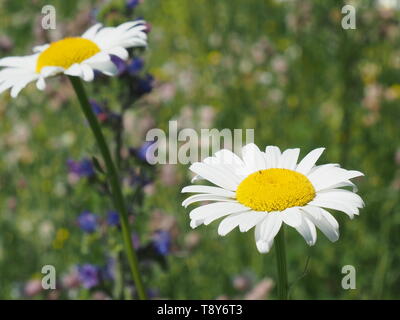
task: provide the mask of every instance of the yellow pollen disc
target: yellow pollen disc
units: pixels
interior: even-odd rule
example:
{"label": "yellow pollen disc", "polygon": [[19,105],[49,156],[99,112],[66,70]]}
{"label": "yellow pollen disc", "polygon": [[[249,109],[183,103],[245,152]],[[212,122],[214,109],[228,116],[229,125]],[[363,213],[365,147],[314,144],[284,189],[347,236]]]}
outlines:
{"label": "yellow pollen disc", "polygon": [[236,193],[236,198],[238,202],[256,211],[282,211],[288,208],[298,206],[304,206],[314,198],[316,193],[314,187],[306,176],[293,170],[276,168],[257,171],[250,175],[243,180],[238,187]]}
{"label": "yellow pollen disc", "polygon": [[40,72],[43,67],[50,66],[62,67],[62,68],[66,69],[75,63],[80,63],[85,60],[91,57],[100,52],[100,48],[92,41],[84,38],[76,37],[71,38],[66,38],[53,43],[39,55],[36,66],[36,72]]}

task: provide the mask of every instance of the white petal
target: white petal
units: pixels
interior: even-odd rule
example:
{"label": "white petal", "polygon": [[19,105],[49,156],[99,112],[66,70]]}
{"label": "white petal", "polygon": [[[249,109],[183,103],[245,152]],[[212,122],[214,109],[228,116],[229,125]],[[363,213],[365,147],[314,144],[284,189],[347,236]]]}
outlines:
{"label": "white petal", "polygon": [[214,201],[233,202],[237,202],[236,200],[222,196],[213,195],[207,194],[198,194],[189,197],[182,202],[182,206],[186,207],[190,205],[191,204],[198,202],[210,201]]}
{"label": "white petal", "polygon": [[309,201],[309,205],[322,207],[325,208],[332,209],[344,212],[345,213],[352,219],[354,216],[359,214],[357,207],[341,202],[331,200],[323,199],[325,200],[320,200],[317,193],[317,195],[310,203]]}
{"label": "white petal", "polygon": [[239,227],[241,232],[246,232],[248,231],[256,225],[260,223],[265,218],[268,213],[264,212],[253,211],[249,212],[246,218],[243,222],[240,223]]}
{"label": "white petal", "polygon": [[84,38],[89,39],[93,39],[96,34],[98,31],[102,26],[102,24],[101,23],[97,23],[89,28],[81,37]]}
{"label": "white petal", "polygon": [[107,49],[107,53],[117,56],[121,59],[123,60],[127,60],[129,56],[128,52],[125,48],[121,47],[115,47],[108,50]]}
{"label": "white petal", "polygon": [[307,176],[312,183],[316,191],[322,190],[342,182],[357,177],[365,175],[359,171],[351,170],[346,170],[341,168],[335,167],[330,167],[320,173],[316,171]]}
{"label": "white petal", "polygon": [[242,149],[242,157],[244,162],[246,166],[249,170],[250,172],[254,172],[260,170],[266,169],[266,165],[263,153],[259,150],[259,148],[253,143],[252,143],[245,145]]}
{"label": "white petal", "polygon": [[201,206],[196,208],[191,211],[189,216],[193,220],[200,220],[203,224],[207,218],[207,224],[217,219],[230,214],[241,212],[249,211],[250,209],[238,203],[224,202],[216,202],[218,203],[213,203]]}
{"label": "white petal", "polygon": [[301,226],[296,227],[296,229],[303,237],[307,243],[307,244],[311,246],[315,244],[317,237],[316,229],[314,224],[306,217],[302,215],[302,221],[300,225]]}
{"label": "white petal", "polygon": [[228,190],[235,191],[238,185],[238,183],[233,180],[230,176],[223,174],[217,169],[214,166],[203,163],[198,162],[192,164],[189,169],[200,176],[216,185]]}
{"label": "white petal", "polygon": [[80,64],[75,63],[72,65],[66,70],[63,72],[67,75],[81,77],[82,79],[83,72],[81,67]]}
{"label": "white petal", "polygon": [[36,86],[38,89],[43,91],[45,89],[46,85],[45,81],[43,77],[39,77],[38,81],[36,82]]}
{"label": "white petal", "polygon": [[92,81],[94,78],[94,72],[92,68],[88,65],[84,63],[80,64],[82,72],[82,77],[84,81]]}
{"label": "white petal", "polygon": [[[330,241],[334,242],[339,239],[339,227],[338,223],[334,217],[327,211],[321,208],[311,207],[315,209],[310,210],[311,206],[306,206],[308,207],[302,208],[307,216],[316,227],[321,230],[321,231]],[[317,220],[315,213],[316,209],[320,211],[319,217]]]}
{"label": "white petal", "polygon": [[267,146],[265,152],[266,166],[267,170],[269,168],[278,168],[280,159],[281,153],[279,148],[275,146]]}
{"label": "white petal", "polygon": [[55,75],[64,71],[64,68],[60,67],[50,66],[45,66],[47,67],[43,67],[40,71],[40,76],[46,78]]}
{"label": "white petal", "polygon": [[250,213],[246,212],[244,213],[238,213],[230,215],[224,219],[222,221],[219,225],[218,230],[218,234],[222,236],[224,236],[230,232],[236,227],[240,225],[238,224],[244,223],[246,222],[246,218],[249,214]]}
{"label": "white petal", "polygon": [[265,219],[255,226],[255,239],[257,248],[260,253],[267,253],[271,249],[273,242],[273,240],[268,242],[269,241],[264,241],[261,236],[261,232],[264,227],[264,225],[266,222],[266,218],[263,218]]}
{"label": "white petal", "polygon": [[291,170],[295,170],[297,164],[298,156],[299,158],[300,149],[298,148],[294,148],[296,149],[288,149],[283,152],[280,158],[280,168],[283,168]]}
{"label": "white petal", "polygon": [[279,231],[282,224],[282,220],[281,216],[279,212],[269,212],[268,214],[267,212],[267,217],[263,222],[263,227],[261,231],[261,239],[266,242],[269,242],[273,240],[276,235]]}
{"label": "white petal", "polygon": [[210,186],[194,185],[190,186],[187,186],[183,188],[181,192],[184,193],[204,193],[233,198],[236,196],[235,192],[230,191],[222,188]]}
{"label": "white petal", "polygon": [[0,59],[0,66],[5,67],[12,67],[20,69],[25,69],[31,71],[35,71],[36,67],[36,62],[39,55],[40,54],[35,54],[33,55],[25,56],[7,57]]}
{"label": "white petal", "polygon": [[298,207],[292,207],[285,210],[281,213],[282,221],[292,227],[296,228],[296,227],[300,226],[302,220],[301,215],[301,213]]}
{"label": "white petal", "polygon": [[36,53],[38,53],[42,52],[47,49],[50,45],[51,44],[43,44],[45,45],[40,45],[33,47],[32,51]]}
{"label": "white petal", "polygon": [[348,203],[359,208],[365,207],[364,206],[364,202],[361,197],[357,194],[347,190],[341,189],[329,189],[327,190],[318,192],[319,199],[322,200],[330,200],[339,201],[344,203]]}
{"label": "white petal", "polygon": [[301,173],[305,175],[307,175],[311,169],[315,164],[325,149],[326,148],[318,148],[313,150],[305,156],[297,166],[296,171]]}
{"label": "white petal", "polygon": [[222,163],[220,159],[215,158],[217,157],[207,157],[202,161],[206,164],[211,166],[221,174],[231,181],[238,185],[244,179],[236,174],[237,169],[234,165]]}
{"label": "white petal", "polygon": [[111,76],[115,76],[118,72],[118,70],[115,64],[109,59],[106,61],[102,61],[102,62],[94,60],[89,61],[89,59],[85,61],[85,65],[86,64],[90,66],[94,69],[99,71],[106,75]]}
{"label": "white petal", "polygon": [[16,98],[21,90],[29,83],[37,79],[39,75],[33,74],[29,75],[27,75],[27,76],[17,81],[13,86],[10,93],[11,97]]}

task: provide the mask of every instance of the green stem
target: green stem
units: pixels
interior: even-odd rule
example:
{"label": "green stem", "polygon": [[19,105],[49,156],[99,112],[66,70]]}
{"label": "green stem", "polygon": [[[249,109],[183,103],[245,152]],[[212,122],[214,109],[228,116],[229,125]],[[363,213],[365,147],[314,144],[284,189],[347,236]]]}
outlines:
{"label": "green stem", "polygon": [[281,300],[288,300],[288,282],[286,262],[285,244],[284,229],[283,225],[280,230],[275,239],[275,245],[277,264],[278,281],[277,285],[278,289],[278,298]]}
{"label": "green stem", "polygon": [[88,122],[96,140],[106,166],[107,172],[107,177],[111,188],[111,192],[114,205],[120,215],[123,239],[128,260],[132,276],[138,293],[139,299],[143,300],[147,299],[145,291],[139,270],[138,261],[132,242],[127,210],[124,201],[123,195],[121,190],[119,177],[108,147],[96,117],[93,112],[81,81],[78,77],[69,76],[69,78],[75,91],[81,106],[83,112]]}

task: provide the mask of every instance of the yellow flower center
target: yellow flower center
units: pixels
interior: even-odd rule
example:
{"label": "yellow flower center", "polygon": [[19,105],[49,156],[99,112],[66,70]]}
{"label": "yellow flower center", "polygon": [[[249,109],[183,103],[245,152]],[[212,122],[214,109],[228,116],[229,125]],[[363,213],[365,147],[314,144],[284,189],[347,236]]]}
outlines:
{"label": "yellow flower center", "polygon": [[250,175],[243,180],[238,187],[236,193],[236,198],[238,202],[256,211],[282,211],[288,208],[298,206],[304,206],[314,198],[316,193],[314,187],[307,177],[300,173],[288,169],[272,168],[258,171]]}
{"label": "yellow flower center", "polygon": [[39,55],[36,66],[36,72],[40,72],[43,67],[50,66],[62,67],[62,68],[66,69],[75,63],[80,63],[85,60],[91,57],[100,52],[100,48],[92,41],[84,38],[76,37],[66,38],[53,43]]}

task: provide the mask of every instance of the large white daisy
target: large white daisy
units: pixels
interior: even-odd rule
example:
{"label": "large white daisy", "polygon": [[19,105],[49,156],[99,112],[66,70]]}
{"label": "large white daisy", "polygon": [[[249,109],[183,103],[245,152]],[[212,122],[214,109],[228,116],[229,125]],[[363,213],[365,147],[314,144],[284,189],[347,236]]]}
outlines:
{"label": "large white daisy", "polygon": [[[303,237],[309,245],[314,245],[317,238],[316,227],[318,227],[327,238],[333,242],[339,239],[339,226],[337,220],[325,209],[332,209],[344,212],[351,218],[359,214],[359,209],[364,206],[363,200],[355,193],[356,189],[350,179],[364,175],[358,171],[342,169],[338,164],[315,165],[325,148],[319,148],[312,151],[298,163],[300,149],[288,149],[283,152],[276,146],[267,146],[264,153],[254,144],[249,144],[242,148],[242,159],[228,150],[220,150],[213,156],[191,165],[190,170],[197,175],[193,180],[204,179],[217,186],[195,185],[188,186],[182,189],[182,193],[199,193],[189,197],[181,204],[186,207],[196,202],[213,201],[213,203],[202,205],[190,211],[191,227],[195,228],[202,224],[207,225],[220,218],[225,217],[219,225],[218,232],[222,237],[238,226],[241,232],[246,232],[255,226],[255,239],[258,250],[263,253],[268,252],[272,246],[274,238],[284,223],[296,229]],[[342,188],[351,187],[353,191]]]}
{"label": "large white daisy", "polygon": [[116,27],[104,27],[100,24],[96,24],[90,28],[80,37],[69,37],[52,43],[39,46],[33,48],[34,54],[32,55],[19,57],[8,57],[0,59],[0,67],[5,67],[0,72],[0,93],[11,88],[11,96],[16,97],[21,90],[30,82],[35,81],[38,89],[43,90],[45,87],[45,78],[61,73],[68,75],[77,76],[86,81],[93,81],[95,69],[107,75],[115,75],[117,72],[117,68],[111,60],[111,54],[125,60],[129,57],[126,48],[147,46],[147,42],[146,27],[143,20],[124,23]]}

